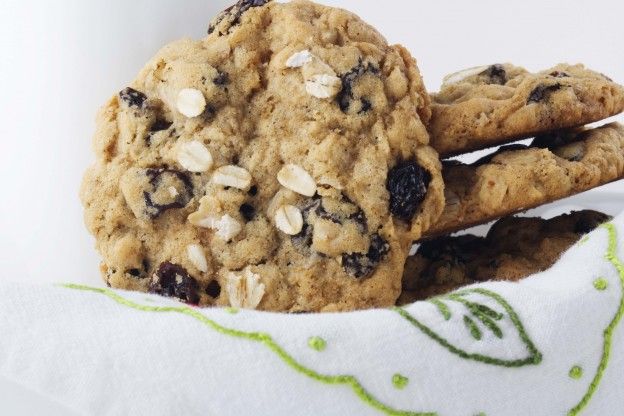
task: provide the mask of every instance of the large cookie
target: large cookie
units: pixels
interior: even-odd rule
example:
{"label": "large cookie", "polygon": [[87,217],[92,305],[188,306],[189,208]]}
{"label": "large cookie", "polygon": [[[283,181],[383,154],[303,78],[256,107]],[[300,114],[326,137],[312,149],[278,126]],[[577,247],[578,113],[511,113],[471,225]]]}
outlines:
{"label": "large cookie", "polygon": [[530,147],[515,145],[504,147],[471,165],[451,161],[445,162],[443,169],[446,199],[446,207],[439,221],[427,232],[428,236],[442,235],[561,199],[619,179],[624,178],[624,127],[616,122],[598,128],[555,133],[536,138]]}
{"label": "large cookie", "polygon": [[561,64],[539,73],[531,73],[522,68],[507,64],[498,64],[466,70],[447,76],[440,91],[432,96],[432,116],[430,127],[433,147],[443,156],[459,154],[555,130],[580,126],[607,118],[624,110],[624,88],[602,74],[590,70],[581,65]]}
{"label": "large cookie", "polygon": [[96,163],[86,174],[81,193],[88,226],[103,257],[102,275],[112,287],[155,292],[199,305],[225,305],[279,311],[327,311],[392,305],[400,293],[401,273],[411,240],[419,238],[443,210],[443,186],[437,154],[430,146],[425,124],[430,116],[428,98],[414,59],[401,46],[389,46],[381,35],[350,12],[299,0],[286,4],[242,0],[215,19],[205,40],[183,40],[166,46],[151,60],[132,84],[110,100],[99,115],[95,141]]}
{"label": "large cookie", "polygon": [[608,215],[589,210],[569,213],[547,220],[539,218],[508,217],[500,220],[493,225],[486,237],[478,237],[473,235],[447,236],[425,241],[419,247],[415,255],[408,258],[403,277],[403,292],[399,302],[403,304],[425,299],[446,293],[465,285],[492,280],[501,280],[516,281],[551,267],[561,255],[584,235],[610,219]]}

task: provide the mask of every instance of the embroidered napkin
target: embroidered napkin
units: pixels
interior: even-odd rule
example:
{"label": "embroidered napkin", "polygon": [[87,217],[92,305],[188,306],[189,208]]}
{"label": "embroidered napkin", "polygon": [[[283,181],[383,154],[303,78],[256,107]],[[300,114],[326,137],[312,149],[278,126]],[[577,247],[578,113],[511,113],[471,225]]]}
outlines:
{"label": "embroidered napkin", "polygon": [[624,215],[579,241],[552,269],[517,283],[486,283],[470,287],[446,296],[400,308],[340,314],[287,315],[228,309],[195,309],[171,300],[143,294],[73,285],[43,286],[4,283],[0,285],[0,375],[52,397],[80,413],[91,415],[433,415],[445,416],[582,415],[616,416],[624,414],[624,329],[621,322],[624,311]]}

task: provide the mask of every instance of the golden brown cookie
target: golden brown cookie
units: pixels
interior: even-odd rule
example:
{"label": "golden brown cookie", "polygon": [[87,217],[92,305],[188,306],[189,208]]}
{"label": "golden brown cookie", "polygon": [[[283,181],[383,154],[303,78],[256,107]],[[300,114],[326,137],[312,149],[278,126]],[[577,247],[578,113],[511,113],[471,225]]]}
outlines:
{"label": "golden brown cookie", "polygon": [[557,133],[536,138],[530,147],[516,146],[504,148],[470,165],[449,161],[443,165],[446,200],[446,207],[439,221],[427,232],[428,236],[443,235],[564,198],[622,178],[624,174],[624,127],[616,122],[598,128]]}
{"label": "golden brown cookie", "polygon": [[603,75],[579,65],[561,64],[539,73],[531,73],[524,69],[510,64],[495,64],[466,70],[447,76],[440,91],[432,96],[432,118],[429,126],[432,137],[432,146],[444,157],[468,152],[556,130],[580,126],[607,118],[624,111],[624,88]]}
{"label": "golden brown cookie", "polygon": [[609,221],[609,216],[595,211],[588,210],[562,215],[549,220],[534,218],[508,217],[500,220],[493,225],[486,237],[478,237],[473,235],[447,236],[424,241],[419,247],[417,253],[407,259],[403,280],[403,291],[399,303],[403,304],[425,299],[446,293],[465,285],[492,280],[505,280],[516,281],[551,267],[561,255],[584,235],[590,232],[603,223]]}
{"label": "golden brown cookie", "polygon": [[99,114],[95,143],[97,161],[85,176],[81,194],[88,226],[103,257],[102,274],[112,287],[153,292],[201,305],[227,305],[277,311],[330,311],[393,305],[400,292],[401,275],[410,240],[419,238],[443,210],[443,186],[437,154],[430,146],[425,126],[430,116],[429,99],[414,60],[402,46],[389,46],[380,34],[352,13],[303,1],[284,3],[242,0],[212,21],[207,38],[197,41],[186,39],[167,45],[146,66],[132,84],[110,100]]}

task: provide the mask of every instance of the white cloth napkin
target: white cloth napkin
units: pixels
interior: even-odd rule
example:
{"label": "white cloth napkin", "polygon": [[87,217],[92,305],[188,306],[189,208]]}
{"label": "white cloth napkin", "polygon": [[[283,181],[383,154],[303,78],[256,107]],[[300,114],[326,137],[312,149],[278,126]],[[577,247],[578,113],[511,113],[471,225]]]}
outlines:
{"label": "white cloth napkin", "polygon": [[517,283],[489,283],[476,285],[434,302],[420,302],[403,309],[375,310],[344,314],[288,315],[217,309],[194,309],[171,300],[143,294],[75,286],[43,286],[4,283],[0,285],[0,375],[51,397],[80,413],[91,415],[424,415],[455,416],[569,415],[614,416],[624,414],[624,283],[624,215],[600,228],[567,252],[554,268]]}

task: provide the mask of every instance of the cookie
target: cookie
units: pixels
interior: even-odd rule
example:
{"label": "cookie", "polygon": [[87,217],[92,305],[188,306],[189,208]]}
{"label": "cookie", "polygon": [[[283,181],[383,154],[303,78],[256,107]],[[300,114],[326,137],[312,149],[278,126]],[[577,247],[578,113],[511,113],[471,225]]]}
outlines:
{"label": "cookie", "polygon": [[465,70],[446,77],[440,91],[432,96],[432,118],[429,126],[432,137],[432,145],[443,157],[455,155],[533,136],[541,133],[580,126],[618,114],[624,110],[624,88],[602,74],[587,69],[582,65],[561,64],[542,72],[531,73],[524,69],[510,64],[498,64]]}
{"label": "cookie", "polygon": [[502,148],[469,166],[451,160],[444,163],[443,174],[445,184],[446,207],[439,221],[427,232],[428,236],[442,235],[492,220],[586,191],[624,177],[624,127],[616,122],[598,128],[555,133],[536,138],[530,147],[518,145]]}
{"label": "cookie", "polygon": [[549,268],[553,265],[562,254],[582,237],[610,219],[610,217],[599,212],[589,210],[570,213],[548,220],[537,218],[508,217],[500,220],[493,225],[486,237],[478,237],[473,235],[447,236],[425,241],[420,245],[416,254],[407,260],[403,278],[403,292],[399,302],[403,304],[425,299],[452,291],[462,286],[485,281],[496,280],[516,281]]}
{"label": "cookie", "polygon": [[102,273],[109,286],[171,296],[193,304],[242,307],[274,311],[332,311],[393,305],[400,293],[401,274],[411,240],[419,237],[439,216],[444,206],[441,166],[436,153],[428,144],[429,99],[414,59],[400,46],[389,46],[378,32],[349,12],[304,1],[285,3],[242,0],[212,21],[206,39],[177,41],[163,48],[146,66],[135,81],[108,102],[99,115],[95,140],[96,164],[86,173],[81,192],[87,225],[102,256]]}

